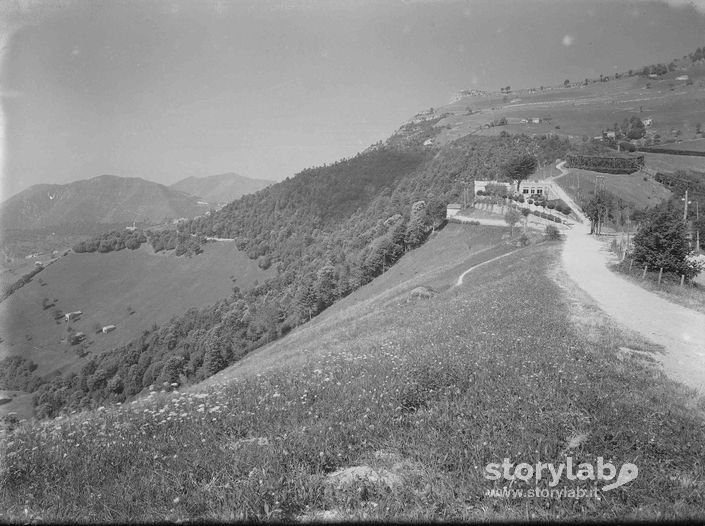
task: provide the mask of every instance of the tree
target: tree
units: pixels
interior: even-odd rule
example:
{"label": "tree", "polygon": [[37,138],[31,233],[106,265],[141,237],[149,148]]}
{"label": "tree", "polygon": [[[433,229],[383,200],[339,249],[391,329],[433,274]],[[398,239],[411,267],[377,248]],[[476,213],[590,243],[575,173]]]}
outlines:
{"label": "tree", "polygon": [[645,134],[645,127],[642,121],[638,117],[634,116],[629,120],[626,132],[628,139],[641,139]]}
{"label": "tree", "polygon": [[564,82],[564,87],[568,88],[570,84],[570,80],[568,79],[567,78]]}
{"label": "tree", "polygon": [[405,240],[406,245],[412,248],[420,245],[425,238],[426,234],[428,219],[425,201],[417,201],[412,206],[409,222],[408,222]]}
{"label": "tree", "polygon": [[684,275],[688,281],[698,273],[698,268],[688,261],[689,248],[686,233],[686,225],[679,210],[671,206],[653,210],[642,224],[634,238],[634,249],[632,254],[634,261],[655,270],[663,268],[664,272],[670,272],[680,275]]}
{"label": "tree", "polygon": [[591,229],[590,234],[600,233],[602,224],[607,215],[611,201],[605,192],[599,192],[594,196],[592,197],[584,207],[584,212],[591,221]]}
{"label": "tree", "polygon": [[505,177],[516,181],[517,187],[517,191],[519,191],[520,183],[534,173],[537,167],[537,158],[530,154],[522,154],[514,157],[502,166],[502,173]]}
{"label": "tree", "polygon": [[548,240],[560,240],[561,238],[561,234],[558,228],[554,225],[547,225],[544,232],[545,236]]}
{"label": "tree", "polygon": [[514,226],[518,223],[522,216],[522,215],[517,209],[511,209],[505,214],[504,218],[505,222],[510,226],[511,230],[511,235],[513,238],[513,232]]}

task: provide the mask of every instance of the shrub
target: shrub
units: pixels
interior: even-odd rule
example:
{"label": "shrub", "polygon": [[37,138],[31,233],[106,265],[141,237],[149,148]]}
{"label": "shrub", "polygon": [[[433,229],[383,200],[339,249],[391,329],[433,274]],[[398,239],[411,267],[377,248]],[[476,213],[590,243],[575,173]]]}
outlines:
{"label": "shrub", "polygon": [[551,240],[559,240],[561,239],[561,235],[559,230],[556,226],[552,225],[547,225],[544,232],[546,239]]}

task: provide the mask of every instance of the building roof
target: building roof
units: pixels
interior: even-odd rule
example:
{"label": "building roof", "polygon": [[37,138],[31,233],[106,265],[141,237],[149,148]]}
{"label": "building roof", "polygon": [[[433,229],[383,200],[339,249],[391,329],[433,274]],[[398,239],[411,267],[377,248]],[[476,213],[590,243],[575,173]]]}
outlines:
{"label": "building roof", "polygon": [[457,203],[449,203],[447,206],[447,208],[454,208],[461,209],[462,207],[462,205]]}

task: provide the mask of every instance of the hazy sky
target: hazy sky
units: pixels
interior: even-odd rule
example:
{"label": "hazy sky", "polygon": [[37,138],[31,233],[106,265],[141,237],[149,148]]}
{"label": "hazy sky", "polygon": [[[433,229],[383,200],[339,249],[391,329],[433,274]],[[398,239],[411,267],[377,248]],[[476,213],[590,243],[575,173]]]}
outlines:
{"label": "hazy sky", "polygon": [[63,183],[104,174],[140,177],[168,184],[191,175],[201,176],[232,171],[251,177],[282,179],[302,169],[350,156],[392,133],[405,120],[418,111],[447,103],[456,91],[467,88],[498,90],[500,86],[525,87],[553,84],[670,60],[705,45],[705,1],[531,0],[406,1],[397,0],[337,1],[193,1],[4,0],[0,8],[0,91],[4,129],[3,168],[4,198],[36,182]]}

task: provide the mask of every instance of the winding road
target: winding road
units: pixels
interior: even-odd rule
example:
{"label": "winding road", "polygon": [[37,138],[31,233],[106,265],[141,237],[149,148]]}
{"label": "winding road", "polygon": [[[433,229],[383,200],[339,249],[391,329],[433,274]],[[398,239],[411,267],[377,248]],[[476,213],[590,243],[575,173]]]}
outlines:
{"label": "winding road", "polygon": [[566,239],[562,255],[562,264],[570,278],[596,301],[600,308],[618,323],[640,334],[649,340],[664,347],[665,353],[657,356],[667,376],[705,393],[705,315],[695,311],[670,302],[624,279],[610,271],[607,266],[612,256],[595,236],[589,235],[589,227],[583,222],[566,233]]}

